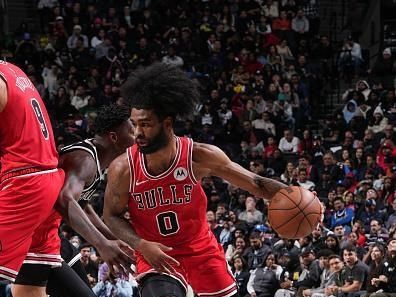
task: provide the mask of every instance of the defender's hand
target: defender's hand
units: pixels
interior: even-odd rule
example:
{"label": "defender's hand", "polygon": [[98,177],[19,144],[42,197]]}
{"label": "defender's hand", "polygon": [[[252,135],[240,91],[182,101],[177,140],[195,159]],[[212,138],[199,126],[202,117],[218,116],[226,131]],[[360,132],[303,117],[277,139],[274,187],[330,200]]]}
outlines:
{"label": "defender's hand", "polygon": [[120,240],[108,240],[102,244],[97,248],[100,254],[102,259],[107,263],[112,274],[113,273],[118,272],[122,272],[128,275],[129,273],[134,274],[130,266],[134,260],[134,254],[132,249],[125,243]]}

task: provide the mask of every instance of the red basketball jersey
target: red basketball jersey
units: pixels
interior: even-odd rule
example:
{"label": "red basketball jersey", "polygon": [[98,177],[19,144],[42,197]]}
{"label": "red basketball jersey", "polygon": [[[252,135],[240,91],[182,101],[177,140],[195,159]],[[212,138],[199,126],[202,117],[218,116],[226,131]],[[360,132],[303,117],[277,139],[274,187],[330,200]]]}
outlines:
{"label": "red basketball jersey", "polygon": [[14,169],[34,167],[44,168],[42,169],[56,168],[58,161],[58,156],[55,145],[52,128],[50,122],[46,109],[39,94],[32,83],[21,69],[7,62],[0,60],[0,74],[7,84],[8,99],[4,110],[0,113],[1,117],[0,132],[0,158],[2,167],[1,171],[4,173]]}
{"label": "red basketball jersey", "polygon": [[176,156],[171,166],[164,172],[157,176],[153,176],[147,171],[143,154],[139,152],[137,145],[133,145],[127,151],[131,173],[129,208],[132,226],[138,235],[146,240],[158,242],[173,248],[172,254],[190,253],[201,249],[200,245],[207,243],[210,230],[206,218],[207,199],[199,182],[195,179],[192,169],[192,149],[193,143],[191,139],[183,137],[176,137],[177,149]]}

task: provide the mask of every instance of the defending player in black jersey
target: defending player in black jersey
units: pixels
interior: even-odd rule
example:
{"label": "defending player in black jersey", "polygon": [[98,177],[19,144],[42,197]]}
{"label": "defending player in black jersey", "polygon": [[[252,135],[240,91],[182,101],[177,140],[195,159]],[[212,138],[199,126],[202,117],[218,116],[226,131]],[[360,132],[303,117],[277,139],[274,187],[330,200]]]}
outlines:
{"label": "defending player in black jersey", "polygon": [[[60,153],[59,165],[66,173],[65,183],[55,206],[58,213],[54,211],[54,224],[60,224],[60,214],[72,228],[80,234],[96,248],[104,259],[113,259],[109,264],[110,270],[114,264],[120,269],[128,269],[128,259],[125,254],[120,253],[120,250],[130,255],[132,251],[126,244],[116,238],[95,212],[89,202],[96,189],[103,177],[104,171],[115,158],[124,152],[134,142],[133,133],[133,127],[129,118],[131,113],[128,108],[115,105],[101,108],[96,121],[96,134],[94,138],[75,143],[62,149]],[[46,271],[50,276],[47,288],[47,293],[54,296],[80,297],[95,296],[88,286],[75,274],[65,262],[59,268]],[[33,266],[25,263],[18,277],[21,283],[31,282],[38,273],[42,274],[44,270],[36,271]],[[68,250],[66,246],[69,242],[62,240],[62,251]],[[61,256],[66,260],[66,254]]]}

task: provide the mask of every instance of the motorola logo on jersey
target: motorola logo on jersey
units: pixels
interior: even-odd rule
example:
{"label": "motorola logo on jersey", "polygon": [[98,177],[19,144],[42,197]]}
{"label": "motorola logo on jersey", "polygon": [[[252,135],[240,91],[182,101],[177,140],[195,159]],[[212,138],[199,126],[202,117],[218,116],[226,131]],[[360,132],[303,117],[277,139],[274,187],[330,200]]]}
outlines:
{"label": "motorola logo on jersey", "polygon": [[179,181],[183,181],[184,180],[188,177],[188,173],[186,168],[182,167],[179,167],[175,169],[174,174],[174,178]]}

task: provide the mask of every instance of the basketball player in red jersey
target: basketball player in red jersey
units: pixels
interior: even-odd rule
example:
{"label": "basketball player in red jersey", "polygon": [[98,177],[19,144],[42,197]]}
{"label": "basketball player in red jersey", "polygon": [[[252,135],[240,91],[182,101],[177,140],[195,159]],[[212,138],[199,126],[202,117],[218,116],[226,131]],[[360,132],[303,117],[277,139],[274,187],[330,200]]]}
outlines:
{"label": "basketball player in red jersey", "polygon": [[[59,251],[42,245],[32,238],[39,238],[37,231],[49,215],[52,209],[64,182],[64,171],[57,169],[58,159],[52,129],[47,112],[40,96],[31,82],[21,69],[0,59],[0,115],[1,119],[0,132],[0,156],[1,160],[0,191],[0,278],[14,281],[23,262],[33,263],[43,265],[59,266],[61,262]],[[27,296],[40,297],[45,296],[45,283],[43,279],[44,286],[14,285],[12,289],[14,297],[22,297]]]}
{"label": "basketball player in red jersey", "polygon": [[[12,292],[14,297],[44,297],[47,280],[51,271],[50,267],[61,267],[60,246],[58,234],[58,225],[52,219],[54,203],[60,193],[60,197],[55,206],[65,217],[71,226],[96,246],[101,245],[102,259],[123,269],[122,264],[128,262],[128,257],[123,251],[129,252],[126,244],[115,240],[105,242],[97,233],[87,217],[74,199],[73,194],[80,189],[81,183],[77,182],[76,174],[69,174],[64,186],[64,171],[56,168],[58,164],[58,155],[55,148],[52,130],[47,112],[41,98],[28,78],[18,67],[0,60],[0,113],[2,121],[0,128],[0,153],[2,168],[0,180],[0,278],[13,281]],[[72,171],[64,164],[60,164],[69,172]],[[17,275],[20,270],[21,276]]]}
{"label": "basketball player in red jersey", "polygon": [[[216,175],[257,196],[269,199],[278,191],[287,186],[276,181],[259,176],[243,168],[229,159],[225,153],[213,145],[194,143],[188,138],[174,136],[173,125],[176,117],[185,117],[191,114],[199,97],[197,86],[180,70],[171,66],[159,63],[133,73],[123,87],[123,96],[132,103],[131,119],[135,127],[135,145],[128,149],[126,153],[114,160],[108,171],[108,182],[105,195],[104,221],[114,233],[137,251],[137,267],[142,297],[154,297],[185,296],[188,283],[200,297],[225,297],[236,296],[237,292],[235,281],[228,269],[222,249],[209,229],[206,218],[207,199],[199,182],[204,176]],[[130,223],[122,219],[127,204],[131,217]]]}

